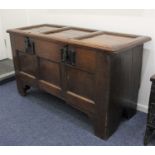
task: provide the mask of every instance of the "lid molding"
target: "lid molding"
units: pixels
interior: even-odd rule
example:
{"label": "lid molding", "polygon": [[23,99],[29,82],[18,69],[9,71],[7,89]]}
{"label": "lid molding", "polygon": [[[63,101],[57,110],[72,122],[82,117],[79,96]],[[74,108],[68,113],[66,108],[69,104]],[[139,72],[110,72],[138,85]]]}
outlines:
{"label": "lid molding", "polygon": [[120,33],[107,31],[103,31],[94,29],[90,29],[77,27],[63,25],[49,24],[42,24],[38,25],[35,25],[12,29],[7,30],[8,33],[12,34],[25,35],[23,36],[33,37],[38,39],[42,39],[50,41],[58,41],[67,44],[69,44],[88,47],[111,52],[116,53],[129,48],[143,44],[146,42],[151,40],[151,38],[147,36],[143,36],[131,34]]}

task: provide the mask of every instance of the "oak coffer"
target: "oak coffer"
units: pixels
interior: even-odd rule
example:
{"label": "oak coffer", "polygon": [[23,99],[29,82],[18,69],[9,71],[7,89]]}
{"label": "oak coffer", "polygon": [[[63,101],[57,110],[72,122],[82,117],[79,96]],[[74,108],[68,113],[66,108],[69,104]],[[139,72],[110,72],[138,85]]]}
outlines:
{"label": "oak coffer", "polygon": [[123,115],[130,119],[136,112],[138,92],[140,84],[141,69],[142,63],[143,44],[151,39],[149,37],[125,34],[82,28],[59,25],[44,24],[42,25],[38,25],[8,30],[10,34],[13,55],[18,92],[25,97],[27,90],[31,87],[36,87],[45,91],[62,99],[72,106],[87,114],[93,122],[95,133],[99,138],[107,139],[116,130]]}

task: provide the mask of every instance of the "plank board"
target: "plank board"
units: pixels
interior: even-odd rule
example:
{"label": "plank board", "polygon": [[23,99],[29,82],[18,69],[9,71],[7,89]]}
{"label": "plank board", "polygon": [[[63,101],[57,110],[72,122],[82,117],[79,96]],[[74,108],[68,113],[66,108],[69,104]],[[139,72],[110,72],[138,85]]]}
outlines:
{"label": "plank board", "polygon": [[83,30],[71,28],[71,29],[58,32],[54,33],[49,33],[48,36],[55,37],[59,38],[68,39],[79,37],[90,34],[94,31]]}
{"label": "plank board", "polygon": [[124,36],[118,35],[108,34],[104,33],[106,34],[102,34],[91,37],[86,38],[82,39],[80,39],[80,41],[94,45],[106,47],[108,48],[121,46],[127,44],[128,44],[134,41],[136,37]]}
{"label": "plank board", "polygon": [[51,31],[60,29],[62,27],[52,26],[39,26],[41,27],[37,27],[25,29],[23,31],[30,33],[44,33],[48,31]]}

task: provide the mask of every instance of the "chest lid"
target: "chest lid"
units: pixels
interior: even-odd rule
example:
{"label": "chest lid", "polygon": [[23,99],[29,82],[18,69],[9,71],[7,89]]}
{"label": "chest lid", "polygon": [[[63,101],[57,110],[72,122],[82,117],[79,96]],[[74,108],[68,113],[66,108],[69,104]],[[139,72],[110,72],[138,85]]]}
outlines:
{"label": "chest lid", "polygon": [[43,25],[38,25],[20,28],[10,30],[6,31],[10,33],[15,33],[26,36],[41,38],[49,40],[61,41],[67,44],[77,45],[94,48],[96,49],[105,50],[111,52],[117,52],[124,49],[130,48],[135,46],[140,45],[152,39],[150,37],[127,34],[126,34],[111,32],[95,30],[83,28],[72,27],[68,26],[61,25],[41,24]]}

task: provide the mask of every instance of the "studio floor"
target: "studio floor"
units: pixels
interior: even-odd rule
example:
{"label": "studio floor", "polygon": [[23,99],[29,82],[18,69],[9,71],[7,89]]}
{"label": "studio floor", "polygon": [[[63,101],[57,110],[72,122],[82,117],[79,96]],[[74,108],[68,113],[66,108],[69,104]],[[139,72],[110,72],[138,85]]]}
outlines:
{"label": "studio floor", "polygon": [[[139,112],[131,119],[122,121],[117,131],[106,141],[103,140],[95,136],[93,132],[93,128],[89,119],[82,113],[74,109],[66,104],[61,100],[53,96],[38,90],[31,90],[26,97],[23,97],[18,94],[15,81],[13,81],[6,84],[0,85],[0,145],[10,145],[19,146],[24,145],[28,146],[41,145],[55,145],[53,146],[60,145],[68,146],[73,145],[80,145],[110,146],[108,145],[117,146],[124,146],[137,145],[135,146],[143,145],[143,139],[145,131],[146,121],[146,113]],[[148,145],[154,145],[155,141],[153,141]]]}

